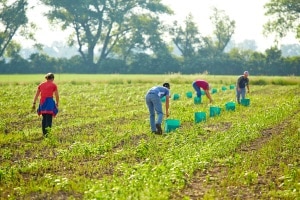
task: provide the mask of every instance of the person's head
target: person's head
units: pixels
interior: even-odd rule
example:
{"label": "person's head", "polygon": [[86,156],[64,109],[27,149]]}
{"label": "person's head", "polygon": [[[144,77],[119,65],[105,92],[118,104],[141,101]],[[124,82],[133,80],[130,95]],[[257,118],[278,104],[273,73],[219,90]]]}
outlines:
{"label": "person's head", "polygon": [[169,89],[170,89],[170,84],[166,82],[167,83],[163,83],[163,87],[165,87]]}
{"label": "person's head", "polygon": [[48,73],[45,75],[45,79],[48,80],[54,80],[54,74],[52,73]]}
{"label": "person's head", "polygon": [[244,71],[244,76],[246,79],[249,75],[249,72],[248,71]]}

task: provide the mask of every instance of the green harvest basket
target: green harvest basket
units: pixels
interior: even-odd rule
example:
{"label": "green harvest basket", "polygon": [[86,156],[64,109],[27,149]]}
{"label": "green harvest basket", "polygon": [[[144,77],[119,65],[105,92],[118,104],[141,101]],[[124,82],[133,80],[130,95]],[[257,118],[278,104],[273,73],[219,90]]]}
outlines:
{"label": "green harvest basket", "polygon": [[235,111],[235,102],[228,102],[225,104],[226,110],[231,111]]}
{"label": "green harvest basket", "polygon": [[195,112],[194,117],[195,115],[195,123],[200,123],[198,122],[206,121],[206,112]]}
{"label": "green harvest basket", "polygon": [[178,100],[180,97],[180,95],[178,94],[174,94],[173,96],[173,100]]}
{"label": "green harvest basket", "polygon": [[161,98],[161,102],[165,102],[166,101],[166,97],[165,96]]}
{"label": "green harvest basket", "polygon": [[192,98],[193,94],[193,93],[189,91],[189,92],[186,93],[186,97],[188,98]]}
{"label": "green harvest basket", "polygon": [[194,97],[194,104],[201,104],[201,97]]}
{"label": "green harvest basket", "polygon": [[250,99],[241,99],[241,105],[245,106],[249,106],[250,104]]}
{"label": "green harvest basket", "polygon": [[221,108],[219,107],[211,106],[210,109],[210,117],[212,117],[220,115],[221,112]]}
{"label": "green harvest basket", "polygon": [[211,91],[212,95],[213,94],[217,93],[217,89],[215,88],[214,87]]}
{"label": "green harvest basket", "polygon": [[180,120],[174,119],[166,119],[165,122],[165,132],[168,133],[175,130],[180,127]]}

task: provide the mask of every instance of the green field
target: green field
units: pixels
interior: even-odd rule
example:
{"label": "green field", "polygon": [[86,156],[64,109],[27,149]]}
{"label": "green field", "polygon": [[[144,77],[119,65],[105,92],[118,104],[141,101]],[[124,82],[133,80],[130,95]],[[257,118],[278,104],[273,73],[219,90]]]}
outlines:
{"label": "green field", "polygon": [[[60,98],[59,113],[53,121],[53,127],[48,138],[43,138],[41,131],[41,118],[30,109],[37,85],[43,80],[43,75],[0,75],[0,187],[0,199],[141,199],[296,199],[300,199],[300,77],[250,77],[251,93],[246,95],[250,100],[250,106],[236,105],[235,111],[227,111],[224,104],[235,100],[235,90],[228,87],[236,82],[236,76],[189,75],[172,74],[168,75],[98,75],[56,74],[55,81],[59,87]],[[177,100],[170,99],[170,119],[180,120],[181,126],[173,132],[157,135],[151,134],[150,130],[148,113],[144,98],[145,94],[150,87],[167,81],[171,83],[171,95],[177,94],[181,97]],[[201,104],[194,104],[193,98],[187,98],[186,93],[193,90],[191,83],[197,78],[205,78],[217,92],[213,94],[214,104],[210,105],[207,98],[203,96]],[[221,108],[220,116],[209,117],[209,106],[217,106]],[[195,123],[195,112],[206,112],[206,121]]]}

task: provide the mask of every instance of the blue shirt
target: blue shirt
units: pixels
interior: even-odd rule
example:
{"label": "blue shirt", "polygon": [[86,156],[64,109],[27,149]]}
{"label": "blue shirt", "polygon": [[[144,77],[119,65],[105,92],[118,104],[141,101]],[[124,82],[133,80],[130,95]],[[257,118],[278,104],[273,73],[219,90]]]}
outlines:
{"label": "blue shirt", "polygon": [[148,94],[155,94],[159,96],[161,98],[165,96],[170,96],[170,92],[168,88],[161,86],[155,86],[151,88],[147,93]]}

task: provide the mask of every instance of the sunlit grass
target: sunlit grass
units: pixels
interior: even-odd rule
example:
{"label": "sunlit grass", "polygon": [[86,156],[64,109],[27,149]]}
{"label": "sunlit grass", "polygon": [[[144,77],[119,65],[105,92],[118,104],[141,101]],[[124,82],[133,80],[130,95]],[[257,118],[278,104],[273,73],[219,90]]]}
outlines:
{"label": "sunlit grass", "polygon": [[[299,196],[299,176],[297,155],[299,155],[299,106],[299,85],[290,84],[274,85],[272,80],[289,80],[288,77],[265,78],[266,84],[251,85],[251,93],[246,95],[252,100],[248,108],[237,104],[235,111],[226,111],[225,103],[235,100],[235,89],[228,89],[222,92],[222,87],[233,85],[236,77],[207,76],[213,83],[213,87],[218,89],[218,93],[212,94],[214,105],[221,108],[221,116],[209,117],[209,103],[207,97],[202,97],[202,104],[194,104],[193,98],[186,98],[186,92],[191,91],[195,94],[190,83],[197,77],[203,78],[202,75],[187,76],[176,74],[164,76],[129,76],[113,75],[112,77],[96,75],[79,75],[75,78],[70,75],[61,75],[56,77],[61,97],[60,112],[54,120],[53,127],[48,138],[42,138],[40,124],[42,119],[31,111],[31,103],[38,80],[42,80],[42,75],[36,80],[23,78],[29,82],[18,83],[22,76],[4,83],[1,78],[0,145],[0,197],[15,199],[49,198],[66,199],[67,197],[76,199],[168,199],[178,192],[184,194],[184,189],[193,179],[195,172],[207,170],[222,165],[231,176],[224,175],[220,186],[212,186],[215,174],[208,175],[203,186],[208,188],[204,196],[208,199],[226,197],[230,199],[232,195],[227,188],[238,187],[241,200],[243,193],[250,192],[244,188],[253,188],[264,178],[264,185],[260,187],[261,199]],[[171,94],[180,96],[178,100],[170,100],[170,118],[181,120],[181,127],[173,132],[158,136],[150,133],[148,114],[144,99],[146,91],[155,84],[160,84],[165,81],[171,82]],[[243,153],[240,149],[250,147],[252,142],[260,141],[265,130],[281,129],[263,145],[255,150]],[[200,111],[207,112],[207,121],[195,124],[194,113]],[[270,171],[278,182],[272,182],[272,177],[267,177]],[[37,75],[28,75],[32,78]]]}
{"label": "sunlit grass", "polygon": [[[55,74],[55,82],[62,83],[69,82],[73,84],[79,84],[102,83],[118,84],[145,83],[154,83],[159,84],[165,82],[169,82],[175,84],[191,84],[192,81],[198,79],[202,79],[206,80],[214,85],[226,85],[229,87],[230,84],[235,84],[236,80],[238,76],[209,75],[203,74],[183,75],[179,74],[153,75],[130,74],[126,75],[114,74],[61,74],[57,73],[59,74]],[[288,76],[284,77],[278,76],[253,76],[249,76],[252,85],[266,85],[270,84],[279,85],[295,85],[300,84],[300,78],[296,76]],[[0,84],[19,84],[34,83],[36,84],[44,80],[44,74],[30,74],[26,75],[18,74],[14,74],[12,75],[0,75]]]}

